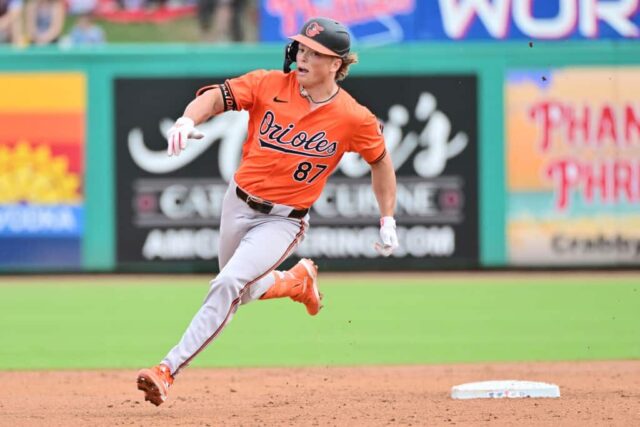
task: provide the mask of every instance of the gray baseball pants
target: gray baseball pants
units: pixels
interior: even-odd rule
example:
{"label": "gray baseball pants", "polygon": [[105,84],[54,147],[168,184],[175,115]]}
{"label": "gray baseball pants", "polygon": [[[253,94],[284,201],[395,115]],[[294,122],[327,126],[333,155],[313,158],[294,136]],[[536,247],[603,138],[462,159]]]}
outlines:
{"label": "gray baseball pants", "polygon": [[192,320],[179,342],[161,362],[169,366],[174,375],[187,365],[212,341],[218,336],[233,316],[239,306],[260,298],[274,283],[272,272],[292,253],[303,239],[308,226],[308,215],[302,219],[289,218],[292,207],[276,204],[268,215],[252,209],[236,195],[236,183],[231,181],[224,198],[220,226],[219,259],[220,272],[210,283],[210,288],[201,307]]}

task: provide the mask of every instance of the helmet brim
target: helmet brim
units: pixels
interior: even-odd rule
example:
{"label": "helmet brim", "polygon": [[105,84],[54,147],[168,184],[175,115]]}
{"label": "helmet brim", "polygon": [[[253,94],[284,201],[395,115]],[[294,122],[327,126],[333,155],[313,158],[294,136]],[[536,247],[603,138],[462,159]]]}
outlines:
{"label": "helmet brim", "polygon": [[297,34],[288,38],[303,44],[316,51],[325,55],[336,57],[340,58],[341,56],[326,47],[314,40],[306,36],[301,34]]}

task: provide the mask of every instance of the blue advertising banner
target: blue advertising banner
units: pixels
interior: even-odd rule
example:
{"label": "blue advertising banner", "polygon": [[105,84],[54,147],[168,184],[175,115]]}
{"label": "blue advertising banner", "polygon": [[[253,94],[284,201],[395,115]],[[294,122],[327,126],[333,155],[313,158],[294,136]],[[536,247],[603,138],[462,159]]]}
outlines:
{"label": "blue advertising banner", "polygon": [[84,218],[82,207],[69,205],[55,205],[51,206],[41,205],[28,205],[0,205],[0,238],[23,237],[58,238],[78,238],[82,234]]}
{"label": "blue advertising banner", "polygon": [[457,40],[497,40],[520,39],[559,40],[574,39],[605,39],[636,38],[640,37],[640,0],[427,0],[421,2],[418,11],[416,35],[418,39]]}
{"label": "blue advertising banner", "polygon": [[381,44],[420,40],[455,41],[460,40],[495,41],[506,40],[555,40],[636,39],[640,37],[640,0],[400,0],[392,2],[377,0],[262,0],[260,4],[261,21],[260,38],[264,41],[284,40],[288,36],[295,34],[306,20],[315,16],[328,16],[340,21],[349,27],[357,43],[368,44]]}

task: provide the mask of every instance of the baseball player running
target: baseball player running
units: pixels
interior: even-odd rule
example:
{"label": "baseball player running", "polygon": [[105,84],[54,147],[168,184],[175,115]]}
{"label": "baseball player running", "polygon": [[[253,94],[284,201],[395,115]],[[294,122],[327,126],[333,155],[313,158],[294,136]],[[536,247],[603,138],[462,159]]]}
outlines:
{"label": "baseball player running", "polygon": [[[380,211],[380,241],[375,247],[384,256],[389,256],[398,245],[394,216],[396,196],[396,181],[391,159],[385,148],[381,126],[374,115],[356,101],[336,83],[346,78],[350,65],[357,62],[357,56],[350,52],[350,37],[346,27],[332,19],[315,18],[308,21],[286,47],[284,72],[259,70],[200,89],[168,133],[168,155],[179,155],[189,140],[204,137],[195,126],[227,110],[247,110],[250,114],[247,138],[243,147],[241,163],[224,196],[220,227],[219,274],[210,283],[210,288],[202,305],[178,343],[157,366],[139,371],[136,384],[148,401],[157,406],[163,403],[176,375],[221,333],[240,305],[256,300],[288,297],[305,305],[309,315],[316,315],[322,306],[317,283],[317,266],[309,259],[302,259],[288,271],[275,270],[295,249],[305,236],[308,227],[309,211],[345,152],[356,152],[371,165],[372,186]],[[293,72],[290,68],[294,61],[297,65]]]}

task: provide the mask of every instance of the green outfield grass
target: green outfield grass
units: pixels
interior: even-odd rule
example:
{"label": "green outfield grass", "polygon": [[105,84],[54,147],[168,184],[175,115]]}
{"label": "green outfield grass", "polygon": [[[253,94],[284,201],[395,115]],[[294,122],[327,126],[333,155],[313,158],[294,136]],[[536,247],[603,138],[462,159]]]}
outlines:
{"label": "green outfield grass", "polygon": [[[453,278],[426,274],[422,277],[382,276],[373,280],[351,275],[320,280],[325,296],[325,309],[315,318],[308,316],[302,305],[286,300],[256,302],[241,308],[223,334],[196,359],[192,366],[274,366],[297,365],[412,364],[494,361],[620,359],[640,359],[640,276],[596,275],[578,278],[562,275],[530,276],[466,275]],[[120,278],[86,277],[49,279],[39,284],[39,278],[12,280],[0,277],[0,369],[119,368],[135,368],[157,363],[177,341],[201,302],[207,289],[207,278],[177,277],[174,282],[163,278],[158,284],[149,276]]]}

